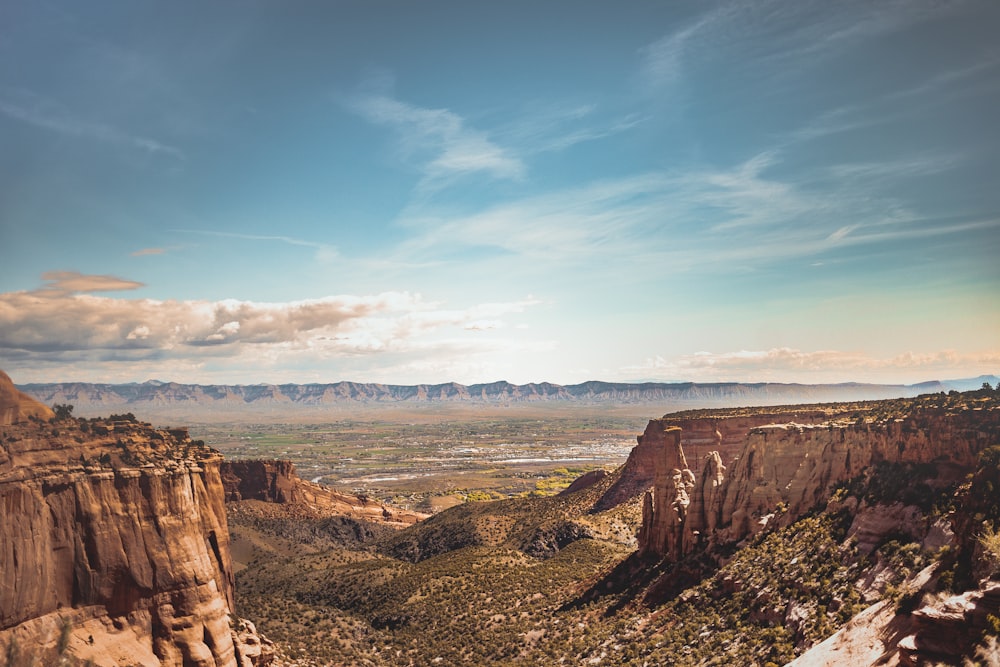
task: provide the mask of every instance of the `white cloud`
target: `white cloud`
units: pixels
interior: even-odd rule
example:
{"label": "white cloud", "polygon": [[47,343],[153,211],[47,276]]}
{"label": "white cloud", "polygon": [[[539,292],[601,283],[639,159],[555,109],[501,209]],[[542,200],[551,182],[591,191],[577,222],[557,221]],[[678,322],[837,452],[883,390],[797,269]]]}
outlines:
{"label": "white cloud", "polygon": [[844,0],[832,3],[821,0],[736,0],[723,3],[667,33],[641,50],[640,76],[647,88],[657,92],[683,80],[688,70],[722,59],[732,68],[766,71],[771,75],[783,76],[812,67],[819,59],[853,48],[859,41],[870,40],[945,15],[964,3],[934,0],[894,0],[874,3],[867,0]]}
{"label": "white cloud", "polygon": [[693,270],[740,271],[794,258],[812,258],[837,248],[940,235],[957,234],[1000,225],[996,220],[923,219],[904,204],[879,192],[864,175],[903,179],[948,167],[949,161],[921,157],[910,160],[842,166],[843,174],[835,169],[782,175],[782,153],[768,150],[730,168],[695,168],[680,172],[652,172],[615,180],[602,181],[500,204],[466,216],[428,206],[411,206],[398,223],[415,233],[389,255],[394,262],[409,264],[459,257],[464,250],[476,249],[478,267],[492,261],[499,267],[530,260],[529,267],[585,266],[596,274],[628,264],[636,271],[655,271],[657,275]]}
{"label": "white cloud", "polygon": [[[145,376],[174,375],[175,368],[195,369],[207,364],[255,370],[294,368],[380,354],[395,359],[447,348],[453,352],[469,345],[478,354],[505,348],[510,341],[482,339],[482,331],[505,327],[504,317],[522,312],[540,302],[532,298],[505,303],[485,303],[452,310],[408,292],[389,292],[366,296],[345,295],[280,303],[265,303],[233,300],[211,301],[185,301],[111,298],[53,289],[41,289],[31,292],[0,293],[0,353],[9,371],[28,369],[37,378],[47,367],[91,363],[113,376],[115,367],[124,366],[148,369]],[[376,369],[381,365],[377,359],[369,364]]]}

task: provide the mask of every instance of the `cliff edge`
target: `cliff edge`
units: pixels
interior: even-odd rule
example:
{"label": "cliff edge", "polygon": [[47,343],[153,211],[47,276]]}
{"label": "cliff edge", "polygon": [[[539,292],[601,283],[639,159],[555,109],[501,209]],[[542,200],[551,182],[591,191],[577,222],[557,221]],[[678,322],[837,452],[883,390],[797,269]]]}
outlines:
{"label": "cliff edge", "polygon": [[[67,632],[69,653],[100,666],[120,665],[221,667],[263,664],[260,639],[244,625],[231,627],[234,587],[219,454],[179,429],[159,430],[141,422],[67,419],[17,421],[0,426],[0,571],[0,650],[8,651],[13,644],[43,660]],[[18,402],[17,415],[39,411],[35,407]],[[16,414],[5,407],[4,415]]]}
{"label": "cliff edge", "polygon": [[34,417],[45,420],[51,419],[54,415],[52,410],[35,399],[17,389],[8,375],[0,370],[0,425],[7,425],[22,422]]}

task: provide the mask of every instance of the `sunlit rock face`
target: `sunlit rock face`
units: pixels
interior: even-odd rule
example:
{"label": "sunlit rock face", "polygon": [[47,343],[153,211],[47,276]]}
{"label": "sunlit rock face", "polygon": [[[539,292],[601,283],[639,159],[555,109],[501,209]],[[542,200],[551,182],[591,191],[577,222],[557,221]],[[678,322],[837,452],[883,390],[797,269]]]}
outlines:
{"label": "sunlit rock face", "polygon": [[38,401],[18,390],[14,385],[10,377],[0,370],[0,425],[8,425],[26,421],[32,417],[48,420],[53,416],[53,411]]}
{"label": "sunlit rock face", "polygon": [[243,461],[222,461],[220,471],[226,502],[255,501],[284,505],[296,509],[301,516],[343,516],[372,522],[394,528],[404,528],[428,517],[424,514],[385,505],[367,497],[338,492],[328,487],[301,479],[292,461],[282,460],[247,460]]}
{"label": "sunlit rock face", "polygon": [[[727,469],[720,455],[710,451],[696,475],[689,469],[681,447],[684,432],[670,428],[673,421],[653,420],[640,440],[644,464],[653,471],[654,485],[646,504],[640,536],[640,551],[675,559],[709,545],[738,542],[769,526],[786,526],[814,508],[825,505],[835,484],[850,479],[876,463],[934,464],[936,474],[957,478],[974,469],[978,454],[997,438],[1000,412],[969,410],[951,413],[935,410],[921,410],[905,418],[875,424],[843,421],[809,424],[793,423],[752,424],[744,434],[740,452]],[[715,424],[719,433],[725,424]]]}
{"label": "sunlit rock face", "polygon": [[0,580],[0,649],[15,639],[20,646],[44,649],[55,644],[65,622],[72,626],[70,649],[79,657],[103,665],[133,664],[217,667],[244,663],[240,642],[232,631],[230,614],[234,607],[234,583],[220,469],[221,455],[190,438],[184,429],[159,430],[138,422],[84,422],[68,419],[50,422],[30,421],[0,426]]}
{"label": "sunlit rock face", "polygon": [[640,552],[667,555],[675,559],[681,555],[683,549],[682,532],[690,501],[690,492],[694,486],[694,477],[687,464],[681,444],[681,428],[665,426],[660,420],[652,420],[640,440],[640,445],[649,448],[652,453],[654,475],[653,480],[654,492],[647,492],[643,510],[643,521],[639,536]]}

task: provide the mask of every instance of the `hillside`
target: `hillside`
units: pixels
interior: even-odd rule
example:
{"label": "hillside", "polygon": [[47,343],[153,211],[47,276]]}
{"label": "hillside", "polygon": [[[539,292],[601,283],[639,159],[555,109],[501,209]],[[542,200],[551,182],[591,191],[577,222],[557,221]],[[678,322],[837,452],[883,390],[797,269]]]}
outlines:
{"label": "hillside", "polygon": [[[288,558],[297,548],[287,542],[281,554],[262,549],[237,579],[242,613],[250,614],[304,664],[364,665],[561,664],[781,665],[798,656],[808,665],[954,664],[990,649],[1000,616],[1000,548],[990,542],[1000,511],[990,485],[1000,482],[1000,397],[992,390],[857,404],[798,406],[800,414],[818,415],[812,428],[771,420],[787,410],[725,410],[678,415],[651,421],[628,464],[575,494],[462,505],[403,531],[372,539],[363,550],[340,547],[313,549],[307,556]],[[719,442],[733,439],[725,421],[742,420],[739,450],[730,459],[708,455],[688,466],[684,454],[685,437],[702,443],[709,422]],[[868,653],[851,649],[845,634],[867,628]],[[808,653],[844,627],[839,639]],[[689,436],[675,424],[686,419]]]}

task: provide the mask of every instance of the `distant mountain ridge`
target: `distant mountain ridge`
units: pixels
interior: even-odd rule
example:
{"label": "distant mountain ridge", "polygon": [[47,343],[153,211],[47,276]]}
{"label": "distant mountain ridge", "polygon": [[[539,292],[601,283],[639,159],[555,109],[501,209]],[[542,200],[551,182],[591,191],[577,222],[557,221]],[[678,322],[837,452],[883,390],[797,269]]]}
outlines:
{"label": "distant mountain ridge", "polygon": [[214,385],[184,384],[154,380],[143,383],[115,384],[71,382],[63,383],[34,383],[18,385],[19,389],[47,405],[69,403],[75,406],[78,414],[100,411],[141,410],[144,414],[177,408],[189,413],[216,410],[233,411],[317,409],[340,406],[418,405],[452,403],[502,405],[550,402],[585,404],[618,404],[753,405],[894,398],[934,392],[978,388],[984,382],[996,383],[1000,379],[993,375],[963,380],[926,382],[909,385],[889,385],[854,383],[826,384],[750,383],[733,382],[717,383],[664,383],[656,382],[626,383],[594,381],[565,385],[544,382],[519,385],[504,381],[467,385],[456,383],[401,385],[350,382],[294,384]]}

